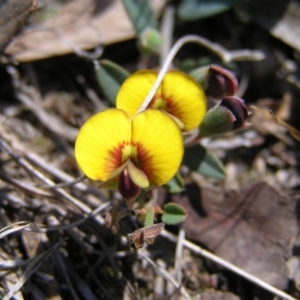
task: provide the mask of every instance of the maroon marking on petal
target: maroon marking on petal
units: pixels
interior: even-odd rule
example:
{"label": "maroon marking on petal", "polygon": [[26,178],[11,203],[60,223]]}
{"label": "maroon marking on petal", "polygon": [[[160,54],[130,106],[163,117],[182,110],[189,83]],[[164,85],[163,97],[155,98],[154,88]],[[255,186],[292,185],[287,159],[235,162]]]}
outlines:
{"label": "maroon marking on petal", "polygon": [[136,167],[140,169],[146,173],[147,177],[151,180],[152,173],[150,159],[148,152],[144,146],[140,143],[126,142],[124,142],[119,144],[119,145],[109,152],[109,157],[107,160],[107,166],[111,174],[111,172],[112,172],[122,165],[125,161],[123,161],[123,150],[125,146],[131,145],[136,148],[136,150],[137,156],[134,156],[133,152],[127,159],[129,159],[134,163]]}
{"label": "maroon marking on petal", "polygon": [[130,177],[130,176],[126,167],[121,174],[119,178],[118,189],[120,193],[124,198],[128,200],[133,199],[139,195],[140,191],[140,187],[135,184]]}
{"label": "maroon marking on petal", "polygon": [[160,108],[165,111],[169,114],[174,116],[180,120],[184,117],[181,112],[180,106],[184,105],[183,103],[179,104],[174,102],[173,99],[173,95],[167,97],[162,94],[156,94],[151,101],[148,107],[149,108],[153,108],[157,99],[162,99],[165,101],[166,107],[167,108]]}
{"label": "maroon marking on petal", "polygon": [[137,143],[136,145],[137,149],[138,161],[137,167],[144,171],[146,175],[150,182],[152,181],[153,175],[151,162],[151,158],[152,158],[146,148],[141,143]]}
{"label": "maroon marking on petal", "polygon": [[109,152],[109,156],[107,160],[107,166],[108,168],[111,172],[121,166],[123,162],[122,159],[122,151],[124,147],[124,146],[129,144],[131,143],[127,142],[124,141],[114,148]]}
{"label": "maroon marking on petal", "polygon": [[111,172],[118,168],[122,163],[122,144],[119,144],[119,145],[110,151],[109,152],[109,156],[107,159],[107,164],[106,162],[107,167],[110,171]]}

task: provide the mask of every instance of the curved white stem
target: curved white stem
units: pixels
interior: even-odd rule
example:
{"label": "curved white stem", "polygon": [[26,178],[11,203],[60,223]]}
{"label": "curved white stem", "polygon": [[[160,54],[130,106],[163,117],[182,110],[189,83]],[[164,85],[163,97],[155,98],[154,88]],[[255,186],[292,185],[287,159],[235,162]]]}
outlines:
{"label": "curved white stem", "polygon": [[174,45],[168,55],[160,71],[154,84],[141,106],[137,112],[137,114],[141,112],[146,109],[157,91],[165,75],[168,70],[169,66],[177,53],[184,44],[191,43],[196,43],[208,49],[217,55],[225,62],[235,61],[256,60],[260,60],[265,57],[264,53],[258,50],[254,50],[254,51],[246,49],[242,50],[230,51],[226,49],[218,44],[212,42],[203,37],[196,35],[186,35],[179,39]]}

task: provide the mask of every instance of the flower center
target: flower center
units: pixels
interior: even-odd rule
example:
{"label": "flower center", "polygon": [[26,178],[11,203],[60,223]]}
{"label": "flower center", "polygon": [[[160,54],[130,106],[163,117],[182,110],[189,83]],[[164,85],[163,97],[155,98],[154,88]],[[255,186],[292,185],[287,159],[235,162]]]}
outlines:
{"label": "flower center", "polygon": [[131,143],[127,143],[123,145],[121,150],[122,154],[122,163],[126,162],[129,159],[133,162],[138,166],[139,164],[138,159],[138,155],[137,146]]}
{"label": "flower center", "polygon": [[150,107],[156,109],[160,109],[164,110],[168,112],[168,107],[167,102],[164,98],[160,96],[155,96],[157,97],[154,97],[149,106]]}

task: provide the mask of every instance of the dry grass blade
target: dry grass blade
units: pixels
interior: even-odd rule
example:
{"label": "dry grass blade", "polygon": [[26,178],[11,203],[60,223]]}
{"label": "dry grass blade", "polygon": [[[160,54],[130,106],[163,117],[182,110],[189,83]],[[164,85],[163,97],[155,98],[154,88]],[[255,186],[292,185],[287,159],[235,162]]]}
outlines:
{"label": "dry grass blade", "polygon": [[46,185],[42,187],[45,189],[52,189],[66,187],[72,186],[84,180],[87,177],[84,175],[82,175],[77,178],[71,181],[66,182],[54,185],[55,186],[50,186]]}
{"label": "dry grass blade", "polygon": [[50,198],[54,196],[53,195],[49,193],[43,191],[33,186],[28,186],[28,184],[26,184],[11,178],[1,173],[0,174],[0,179],[22,190],[29,194],[34,195]]}
{"label": "dry grass blade", "polygon": [[39,231],[47,232],[54,231],[71,229],[72,228],[77,227],[85,222],[90,218],[97,216],[100,212],[109,206],[111,204],[108,202],[103,204],[94,210],[88,215],[79,220],[64,226],[60,226],[52,228],[43,229],[39,229]]}
{"label": "dry grass blade", "polygon": [[[72,267],[71,265],[66,264],[63,258],[61,253],[57,254],[55,258],[60,267],[60,270],[65,280],[72,295],[72,299],[76,300],[80,300],[81,298],[77,295],[84,295],[85,300],[86,299],[93,300],[97,300],[97,298],[94,293],[94,292],[89,286]],[[76,282],[76,286],[74,286],[74,282]]]}
{"label": "dry grass blade", "polygon": [[[35,153],[22,153],[28,160],[36,165],[48,173],[62,181],[67,182],[73,182],[74,186],[77,189],[81,191],[88,192],[88,191],[92,192],[98,197],[106,201],[104,197],[98,189],[93,189],[88,185],[82,182],[74,183],[77,179],[82,178],[80,177],[76,179],[75,178],[59,169],[54,165],[50,163],[40,156]],[[50,188],[49,185],[48,188]],[[56,188],[58,187],[57,185]]]}
{"label": "dry grass blade", "polygon": [[25,85],[24,83],[20,81],[18,73],[16,69],[11,66],[7,67],[7,72],[12,76],[13,82],[16,92],[16,98],[28,109],[32,111],[43,125],[51,131],[59,136],[61,136],[69,141],[74,142],[76,137],[78,133],[78,129],[75,128],[68,125],[56,115],[51,112],[47,112],[42,105],[43,102],[40,95],[39,95],[38,91]]}
{"label": "dry grass blade", "polygon": [[[23,158],[15,154],[8,144],[7,144],[2,140],[0,140],[0,144],[3,149],[21,166],[26,170],[44,183],[50,186],[54,186],[55,184],[53,181],[46,177],[46,176],[36,169]],[[91,209],[78,199],[72,196],[64,190],[60,188],[54,188],[53,190],[59,195],[71,203],[85,213],[89,214],[93,211]],[[42,191],[43,196],[48,196],[53,197],[53,195],[43,192]],[[4,175],[0,173],[0,178],[5,178],[8,180]],[[25,185],[21,187],[25,190],[26,190],[26,186]],[[11,183],[17,183],[13,180],[11,180]],[[31,187],[29,191],[32,191],[32,187]],[[98,215],[95,219],[99,219]],[[105,222],[103,221],[102,225]],[[40,193],[37,194],[41,195]]]}
{"label": "dry grass blade", "polygon": [[30,225],[30,223],[23,221],[19,222],[17,222],[10,225],[0,230],[0,239],[1,239],[8,235],[12,233],[17,232],[24,229],[29,227]]}
{"label": "dry grass blade", "polygon": [[0,261],[0,269],[3,270],[14,269],[18,267],[22,267],[29,262],[23,260],[17,259],[14,260],[12,260]]}
{"label": "dry grass blade", "polygon": [[40,266],[43,261],[56,250],[59,248],[63,241],[60,241],[48,250],[34,258],[31,263],[15,285],[3,298],[3,300],[8,300],[12,297],[21,289],[24,284],[28,279]]}
{"label": "dry grass blade", "polygon": [[[82,182],[81,181],[86,177],[81,176],[77,179],[63,171],[53,164],[43,158],[37,154],[33,152],[28,151],[27,147],[19,140],[10,134],[5,131],[5,127],[0,122],[0,126],[4,128],[3,129],[0,136],[0,147],[4,149],[11,156],[26,169],[34,175],[35,177],[40,178],[40,173],[36,171],[36,169],[28,164],[25,159],[29,160],[32,163],[40,169],[42,169],[59,180],[63,181],[63,183],[55,185],[56,184],[50,185],[47,183],[40,187],[50,190],[54,190],[62,187],[66,187],[70,185],[75,188],[81,191],[90,193],[94,195],[93,199],[101,206],[102,201],[107,201],[102,192],[97,189],[90,186]],[[24,185],[20,186],[20,182],[15,182],[10,178],[6,176],[6,181],[10,180],[10,183],[23,189],[29,188],[32,193],[40,195],[46,197],[52,197],[51,193],[42,190],[32,186]],[[18,153],[24,157],[23,159],[14,153]],[[5,176],[4,174],[1,175]]]}
{"label": "dry grass blade", "polygon": [[160,267],[152,260],[146,255],[141,251],[137,253],[141,258],[145,259],[152,267],[174,286],[181,294],[184,298],[184,299],[191,300],[191,298],[187,292],[184,287],[179,284],[166,270]]}
{"label": "dry grass blade", "polygon": [[184,245],[183,242],[185,239],[185,232],[183,228],[181,227],[179,232],[178,237],[175,254],[175,261],[174,266],[175,272],[175,276],[178,282],[181,284],[182,280],[181,259],[182,261],[183,249]]}
{"label": "dry grass blade", "polygon": [[300,142],[300,131],[298,130],[294,127],[290,125],[281,119],[275,116],[272,110],[269,111],[269,112],[272,117],[281,125],[285,127],[289,132],[293,138]]}

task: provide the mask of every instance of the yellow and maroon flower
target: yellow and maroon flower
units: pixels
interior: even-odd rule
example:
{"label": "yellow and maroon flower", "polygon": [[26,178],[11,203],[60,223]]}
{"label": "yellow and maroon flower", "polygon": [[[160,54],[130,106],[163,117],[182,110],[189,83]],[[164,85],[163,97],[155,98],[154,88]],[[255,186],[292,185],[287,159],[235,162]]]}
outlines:
{"label": "yellow and maroon flower", "polygon": [[75,157],[81,169],[86,176],[92,179],[117,184],[120,192],[127,199],[134,199],[139,193],[141,188],[147,188],[153,186],[159,186],[164,184],[172,178],[180,166],[183,154],[183,141],[181,132],[175,121],[162,111],[154,109],[148,109],[132,117],[125,111],[118,109],[108,109],[93,116],[82,126],[77,137],[75,145]]}
{"label": "yellow and maroon flower", "polygon": [[[148,107],[149,108],[162,109],[172,116],[181,126],[186,131],[187,131],[197,128],[206,113],[206,98],[203,90],[192,77],[179,71],[169,71],[165,76],[160,86]],[[125,81],[121,87],[117,96],[116,103],[117,108],[124,110],[131,116],[135,115],[152,87],[157,77],[157,72],[150,70],[142,70],[133,74],[128,78]]]}

